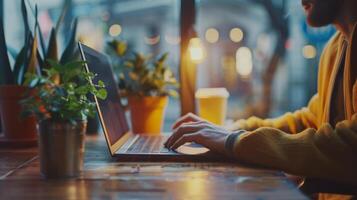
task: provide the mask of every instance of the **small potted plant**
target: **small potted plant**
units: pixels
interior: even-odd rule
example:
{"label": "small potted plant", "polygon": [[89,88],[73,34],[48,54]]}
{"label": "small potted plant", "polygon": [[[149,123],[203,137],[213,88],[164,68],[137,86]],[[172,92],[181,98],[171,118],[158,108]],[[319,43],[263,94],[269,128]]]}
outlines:
{"label": "small potted plant", "polygon": [[33,95],[23,100],[22,103],[24,107],[24,114],[35,114],[39,122],[38,130],[39,136],[39,144],[40,166],[41,174],[47,178],[65,178],[78,176],[82,168],[83,163],[84,141],[84,137],[87,117],[95,115],[95,104],[86,96],[93,95],[100,99],[105,99],[107,95],[103,81],[99,81],[93,85],[92,81],[94,74],[85,71],[83,65],[85,63],[79,61],[67,63],[63,65],[56,61],[48,60],[49,68],[45,70],[45,75],[41,76],[32,74],[28,74],[29,84],[31,88],[35,88],[37,92]]}
{"label": "small potted plant", "polygon": [[[21,111],[21,106],[19,102],[25,94],[31,94],[27,85],[24,74],[27,72],[33,74],[39,73],[39,69],[36,64],[37,50],[37,35],[31,33],[30,26],[28,22],[26,5],[24,0],[23,0],[21,5],[22,7],[22,14],[24,21],[24,25],[25,33],[24,37],[25,41],[24,45],[17,54],[13,49],[7,47],[4,30],[4,1],[0,1],[0,14],[1,12],[0,21],[0,111],[3,135],[0,139],[2,145],[10,144],[12,146],[27,146],[36,144],[36,120],[32,115],[22,119],[20,115]],[[14,65],[11,67],[9,55],[11,55],[15,61]]]}
{"label": "small potted plant", "polygon": [[133,132],[136,133],[159,134],[161,132],[165,114],[165,110],[168,104],[169,96],[176,97],[178,96],[177,92],[174,90],[178,85],[173,73],[170,68],[166,63],[168,55],[167,53],[164,54],[157,59],[155,59],[150,56],[145,56],[139,53],[134,53],[128,56],[127,47],[124,42],[113,40],[109,45],[119,61],[117,61],[115,66],[118,77],[120,91],[123,96],[127,97]]}

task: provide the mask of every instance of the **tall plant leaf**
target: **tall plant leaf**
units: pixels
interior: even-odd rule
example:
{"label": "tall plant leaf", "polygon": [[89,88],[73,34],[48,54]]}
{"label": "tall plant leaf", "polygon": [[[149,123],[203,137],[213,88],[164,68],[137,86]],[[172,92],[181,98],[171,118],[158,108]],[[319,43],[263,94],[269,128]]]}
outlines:
{"label": "tall plant leaf", "polygon": [[[32,50],[31,47],[34,39],[31,34],[30,32],[27,37],[26,42],[24,45],[25,50],[24,51],[23,55],[20,56],[24,56],[19,58],[20,59],[18,65],[19,66],[16,66],[16,71],[15,75],[17,79],[17,83],[21,85],[23,83],[26,71],[27,71],[28,65],[30,61],[30,59],[29,58]],[[16,65],[16,63],[14,64]]]}
{"label": "tall plant leaf", "polygon": [[44,67],[45,69],[45,62],[41,56],[39,51],[37,48],[37,54],[36,55],[38,63],[39,69],[42,75],[43,71]]}
{"label": "tall plant leaf", "polygon": [[28,18],[27,10],[25,0],[22,0],[21,3],[21,8],[24,25],[25,33],[25,39],[30,31],[30,28]]}
{"label": "tall plant leaf", "polygon": [[39,70],[37,68],[37,58],[38,40],[36,32],[35,35],[31,45],[31,50],[30,54],[28,58],[29,60],[27,68],[27,73],[30,73],[35,74],[35,73],[39,75]]}
{"label": "tall plant leaf", "polygon": [[72,26],[72,32],[70,38],[66,47],[61,57],[60,62],[62,64],[66,63],[74,59],[76,55],[75,56],[76,49],[77,51],[76,36],[78,23],[78,19],[76,18],[73,23]]}
{"label": "tall plant leaf", "polygon": [[4,1],[0,1],[0,84],[15,84],[15,81],[14,76],[12,73],[12,72],[9,59],[7,52],[7,48],[6,44],[4,26]]}
{"label": "tall plant leaf", "polygon": [[[30,3],[29,5],[31,12],[35,18],[35,27],[34,32],[38,32],[38,37],[40,44],[39,46],[41,47],[41,52],[44,58],[46,55],[46,47],[45,42],[41,28],[40,24],[38,20],[38,7],[36,3],[35,8],[34,10],[31,5]],[[37,51],[37,55],[41,55],[39,51]],[[43,60],[42,57],[41,59]]]}
{"label": "tall plant leaf", "polygon": [[70,3],[71,2],[69,2],[66,0],[65,0],[63,6],[62,10],[61,11],[60,17],[59,17],[57,22],[56,23],[55,29],[57,33],[59,30],[60,26],[62,23],[69,7]]}
{"label": "tall plant leaf", "polygon": [[[8,46],[7,49],[8,53],[10,54],[11,58],[15,60],[17,56],[18,53],[16,52],[18,51],[13,48]],[[10,60],[10,57],[9,58]]]}
{"label": "tall plant leaf", "polygon": [[[21,80],[18,79],[22,79],[19,76],[20,72],[22,67],[24,67],[25,60],[26,56],[26,52],[28,51],[28,43],[26,42],[25,44],[20,51],[16,58],[13,71],[14,71],[15,78],[17,83],[20,84],[21,84]],[[27,41],[27,39],[25,40]]]}
{"label": "tall plant leaf", "polygon": [[[35,35],[31,45],[31,51],[29,56],[28,59],[29,60],[28,65],[26,71],[26,75],[27,73],[31,74],[34,74],[41,75],[41,73],[38,67],[37,58],[38,42],[37,35],[35,32]],[[28,85],[30,82],[30,80],[26,80],[25,78],[23,85]]]}
{"label": "tall plant leaf", "polygon": [[[51,65],[50,64],[48,61],[51,60],[58,61],[58,52],[56,36],[56,30],[54,29],[51,30],[50,39],[46,56],[45,61],[45,68],[48,69],[49,69]],[[53,82],[55,82],[57,84],[61,83],[60,82],[60,77],[61,76],[57,75],[53,77]]]}
{"label": "tall plant leaf", "polygon": [[52,28],[50,36],[49,43],[46,56],[46,61],[47,59],[51,59],[57,61],[58,61],[58,54],[57,45],[57,41],[56,34],[57,36],[55,29]]}
{"label": "tall plant leaf", "polygon": [[34,30],[35,32],[38,31],[38,34],[41,47],[43,57],[44,56],[46,55],[46,51],[45,48],[46,48],[44,39],[41,27],[38,21],[38,7],[36,3],[35,8],[35,17],[37,30]]}

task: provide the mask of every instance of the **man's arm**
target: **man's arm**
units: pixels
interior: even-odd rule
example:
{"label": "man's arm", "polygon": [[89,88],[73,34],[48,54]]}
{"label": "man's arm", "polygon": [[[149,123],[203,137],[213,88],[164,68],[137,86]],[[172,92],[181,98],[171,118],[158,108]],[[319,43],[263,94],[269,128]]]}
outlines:
{"label": "man's arm", "polygon": [[256,117],[252,117],[245,120],[239,120],[234,123],[229,129],[234,130],[242,129],[252,131],[261,127],[270,127],[278,129],[288,133],[292,133],[294,134],[302,131],[308,128],[317,128],[317,118],[316,113],[318,113],[317,109],[318,109],[319,98],[317,94],[312,97],[307,107],[301,109],[293,113],[289,112],[280,117],[272,119],[261,119]]}
{"label": "man's arm", "polygon": [[292,135],[287,134],[280,130],[272,128],[260,128],[254,131],[245,133],[239,136],[233,147],[234,156],[238,159],[246,162],[282,170],[297,175],[353,183],[357,183],[357,114],[355,114],[352,120],[338,123],[334,129],[328,124],[324,124],[321,128],[316,131],[315,129],[307,129],[300,133]]}
{"label": "man's arm", "polygon": [[[297,175],[349,183],[357,183],[357,113],[351,120],[341,122],[337,124],[335,129],[328,124],[324,124],[317,130],[310,128],[303,131],[297,134],[287,134],[279,129],[263,127],[253,131],[248,131],[232,132],[202,120],[196,116],[186,116],[177,122],[174,127],[176,127],[172,134],[165,144],[167,148],[175,149],[187,142],[194,142],[202,145],[216,152],[221,153],[245,162],[273,168],[285,171],[289,173]],[[233,145],[231,145],[231,138],[233,138]]]}

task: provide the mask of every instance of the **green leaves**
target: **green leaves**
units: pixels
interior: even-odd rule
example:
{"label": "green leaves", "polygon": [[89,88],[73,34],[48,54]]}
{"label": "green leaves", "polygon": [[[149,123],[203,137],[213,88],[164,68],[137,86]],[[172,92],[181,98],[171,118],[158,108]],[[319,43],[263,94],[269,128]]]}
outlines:
{"label": "green leaves", "polygon": [[104,89],[100,89],[96,91],[95,96],[98,97],[98,98],[103,100],[107,98],[107,91]]}
{"label": "green leaves", "polygon": [[[79,120],[86,120],[88,116],[94,116],[95,112],[95,103],[91,101],[87,98],[87,95],[91,94],[100,99],[105,99],[107,96],[107,92],[103,81],[100,81],[96,84],[91,84],[92,79],[94,78],[94,74],[85,72],[84,67],[83,68],[84,62],[80,61],[69,62],[63,65],[54,60],[48,60],[49,68],[44,70],[46,75],[42,76],[29,73],[25,76],[29,80],[28,85],[33,88],[37,88],[38,94],[23,101],[23,104],[27,113],[34,113],[40,119],[51,118],[57,120],[66,120],[71,122],[75,122]],[[59,84],[52,77],[60,77],[61,81]]]}
{"label": "green leaves", "polygon": [[110,46],[111,51],[115,53],[116,55],[120,57],[124,57],[127,52],[128,45],[125,42],[117,40],[113,40],[109,42],[108,43],[109,48]]}
{"label": "green leaves", "polygon": [[108,45],[107,51],[112,57],[115,72],[117,75],[117,79],[119,82],[119,89],[125,94],[139,96],[163,96],[168,95],[177,98],[178,94],[175,90],[179,85],[173,73],[167,63],[168,53],[165,53],[158,58],[154,58],[150,55],[146,55],[136,52],[130,53],[127,44],[124,42],[115,39],[107,43]]}
{"label": "green leaves", "polygon": [[[132,58],[127,59],[123,59],[121,63],[117,63],[116,68],[119,68],[118,72],[118,76],[120,89],[124,90],[124,94],[125,93],[129,95],[142,96],[163,96],[168,95],[173,97],[177,97],[178,93],[174,90],[178,85],[173,73],[170,68],[166,63],[168,56],[167,52],[157,59],[151,58],[153,57],[149,55],[145,55],[138,53],[134,53]],[[121,56],[117,55],[119,57]]]}

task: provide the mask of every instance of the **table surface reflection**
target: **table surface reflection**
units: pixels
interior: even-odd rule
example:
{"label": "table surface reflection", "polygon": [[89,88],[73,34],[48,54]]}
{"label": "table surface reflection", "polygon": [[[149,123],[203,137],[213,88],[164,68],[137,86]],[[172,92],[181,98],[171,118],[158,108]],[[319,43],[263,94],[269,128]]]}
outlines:
{"label": "table surface reflection", "polygon": [[118,162],[110,156],[104,140],[100,137],[92,137],[86,138],[86,149],[84,170],[80,178],[65,180],[44,180],[39,173],[39,162],[37,154],[37,148],[23,149],[0,149],[0,199],[108,199],[206,199],[307,199],[285,175],[278,171],[249,167],[238,164],[216,163],[175,163],[157,162],[153,163],[147,162]]}

